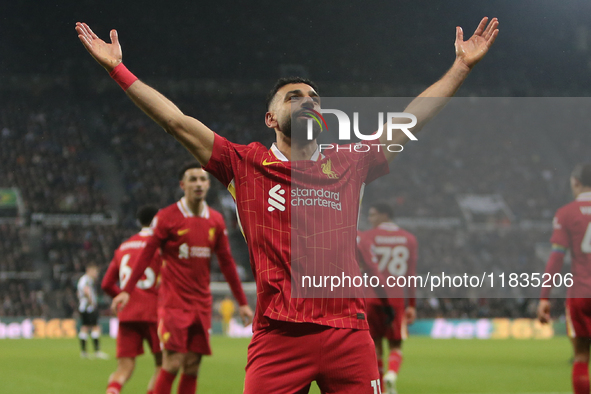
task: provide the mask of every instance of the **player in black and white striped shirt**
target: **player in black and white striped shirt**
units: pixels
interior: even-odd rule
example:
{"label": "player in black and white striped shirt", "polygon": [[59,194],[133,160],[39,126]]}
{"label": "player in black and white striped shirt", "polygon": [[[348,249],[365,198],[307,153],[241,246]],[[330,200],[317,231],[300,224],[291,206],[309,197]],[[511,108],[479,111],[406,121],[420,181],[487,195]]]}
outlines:
{"label": "player in black and white striped shirt", "polygon": [[86,351],[86,343],[89,331],[92,339],[95,351],[96,358],[108,359],[108,355],[100,351],[100,346],[99,342],[100,334],[100,328],[98,324],[97,296],[95,282],[98,277],[98,268],[94,263],[90,263],[86,268],[86,273],[79,280],[77,284],[77,294],[79,301],[79,310],[81,317],[81,328],[79,333],[79,337],[81,346],[81,357],[85,358],[89,357]]}

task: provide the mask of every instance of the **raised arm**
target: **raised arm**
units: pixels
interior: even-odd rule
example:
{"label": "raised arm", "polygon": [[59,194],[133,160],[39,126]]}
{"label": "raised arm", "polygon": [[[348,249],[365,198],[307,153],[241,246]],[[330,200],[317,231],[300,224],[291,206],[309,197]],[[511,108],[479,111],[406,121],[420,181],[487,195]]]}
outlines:
{"label": "raised arm", "polygon": [[[409,129],[413,135],[421,130],[447,103],[460,87],[472,69],[486,54],[498,35],[498,19],[494,18],[489,22],[487,16],[481,20],[474,33],[468,40],[464,41],[462,27],[456,27],[456,35],[455,46],[456,58],[452,66],[443,77],[428,88],[409,104],[404,112],[414,114],[417,119],[417,125]],[[392,140],[387,140],[387,133],[383,132],[380,138],[380,144],[406,144],[410,139],[405,133],[399,132],[393,133]],[[393,160],[397,153],[385,150],[385,156],[388,161]],[[407,119],[400,119],[399,123],[409,123]]]}
{"label": "raised arm", "polygon": [[174,136],[202,165],[206,165],[212,153],[214,138],[214,133],[207,126],[195,119],[186,115],[171,101],[154,89],[139,80],[128,71],[122,63],[122,52],[116,29],[110,32],[111,43],[107,43],[98,37],[87,24],[78,22],[75,27],[80,41],[97,62],[107,70],[110,74],[125,90],[129,98],[144,112],[163,128],[168,133]]}

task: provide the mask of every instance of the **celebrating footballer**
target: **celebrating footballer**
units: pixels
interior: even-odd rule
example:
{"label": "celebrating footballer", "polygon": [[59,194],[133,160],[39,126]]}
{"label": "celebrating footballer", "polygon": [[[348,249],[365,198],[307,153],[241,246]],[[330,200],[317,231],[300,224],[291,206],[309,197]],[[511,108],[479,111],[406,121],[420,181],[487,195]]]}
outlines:
{"label": "celebrating footballer", "polygon": [[[364,299],[359,297],[330,299],[297,297],[292,288],[292,241],[300,242],[309,234],[314,234],[314,242],[336,241],[344,263],[356,263],[356,230],[360,197],[364,185],[388,172],[388,164],[397,154],[393,152],[365,152],[353,154],[333,149],[324,154],[319,151],[317,141],[293,132],[292,122],[305,123],[308,119],[304,112],[320,110],[319,90],[313,82],[298,77],[279,80],[269,94],[264,124],[275,133],[276,141],[270,148],[256,142],[246,145],[235,144],[211,130],[198,120],[184,114],[167,98],[135,77],[122,63],[122,52],[115,29],[110,32],[111,43],[104,42],[84,23],[77,23],[76,30],[84,47],[124,90],[136,105],[183,145],[205,167],[188,172],[184,177],[200,177],[208,171],[226,186],[236,201],[238,218],[248,245],[251,266],[257,285],[257,302],[253,325],[254,335],[249,347],[244,390],[246,394],[277,393],[306,393],[314,380],[324,393],[376,394],[382,392],[374,345],[368,330]],[[143,252],[151,256],[159,245],[163,248],[164,267],[161,292],[165,294],[166,308],[172,309],[181,305],[200,305],[203,296],[183,299],[176,294],[184,288],[184,276],[166,285],[167,276],[190,259],[206,258],[202,249],[192,249],[193,241],[182,239],[207,230],[188,226],[184,221],[194,218],[206,218],[208,208],[204,205],[195,205],[187,198],[157,214],[153,227],[154,242],[147,245]],[[408,105],[405,111],[416,116],[418,124],[411,130],[416,133],[443,108],[448,98],[454,95],[476,64],[485,56],[498,34],[498,19],[483,18],[470,38],[464,41],[462,28],[457,27],[455,45],[456,59],[447,73]],[[304,212],[304,221],[292,215],[292,206],[286,200],[293,188],[310,189],[319,185],[341,197],[342,211],[315,206]],[[183,349],[173,339],[184,317],[175,318],[173,327],[166,326],[168,312],[164,312],[164,330],[161,334],[166,351],[162,371],[155,388],[155,393],[168,393],[169,385],[159,386],[161,377],[168,382],[179,363],[167,370],[167,351],[189,350],[196,355],[208,352],[205,342]],[[116,304],[123,303],[142,272],[134,271]],[[330,264],[331,255],[324,256],[316,249],[313,254],[317,265]],[[406,134],[399,133],[387,142],[403,145],[409,140]],[[315,229],[322,217],[326,238]],[[291,239],[296,229],[304,238]],[[186,364],[194,374],[195,361]],[[386,143],[387,133],[383,133],[379,143]],[[294,220],[299,224],[297,229],[293,227]]]}

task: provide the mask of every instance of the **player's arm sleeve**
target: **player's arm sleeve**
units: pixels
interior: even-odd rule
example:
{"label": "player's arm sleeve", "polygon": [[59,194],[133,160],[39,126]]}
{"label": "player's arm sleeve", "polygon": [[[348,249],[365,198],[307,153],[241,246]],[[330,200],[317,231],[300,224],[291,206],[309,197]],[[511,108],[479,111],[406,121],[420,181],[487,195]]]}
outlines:
{"label": "player's arm sleeve", "polygon": [[231,253],[230,246],[225,225],[221,219],[218,228],[218,233],[219,233],[215,247],[215,252],[222,272],[226,280],[230,287],[234,297],[240,306],[248,305],[247,299],[242,287],[236,267],[236,265]]}
{"label": "player's arm sleeve", "polygon": [[389,169],[388,162],[384,153],[382,149],[378,152],[373,149],[369,150],[371,151],[364,153],[360,153],[363,155],[357,168],[366,173],[361,175],[364,179],[364,183],[368,184],[372,182],[376,179],[389,173]]}
{"label": "player's arm sleeve", "polygon": [[570,245],[570,234],[568,228],[569,217],[567,213],[564,209],[559,209],[556,214],[554,218],[552,223],[553,229],[552,235],[549,241],[554,245],[558,245],[564,248],[569,249]]}
{"label": "player's arm sleeve", "polygon": [[[407,279],[409,276],[416,277],[417,271],[418,249],[418,244],[415,238],[411,247],[409,259],[408,264],[407,275]],[[409,280],[407,280],[408,286],[407,291],[408,302],[408,306],[415,307],[416,305],[416,287],[413,285],[417,283]]]}
{"label": "player's arm sleeve", "polygon": [[[563,210],[559,210],[556,214],[553,220],[553,232],[550,241],[552,244],[552,250],[549,257],[544,274],[550,274],[552,278],[553,275],[560,272],[562,268],[564,260],[564,257],[569,248],[569,239],[570,239],[566,225],[568,219],[567,218]],[[545,299],[549,298],[552,287],[546,287],[542,287],[540,298]],[[549,281],[550,286],[552,281]]]}
{"label": "player's arm sleeve", "polygon": [[83,292],[84,296],[90,300],[92,300],[92,293],[91,286],[87,284],[86,283],[83,289]]}
{"label": "player's arm sleeve", "polygon": [[238,157],[238,153],[236,149],[236,144],[231,143],[225,138],[215,133],[214,134],[214,138],[211,156],[205,167],[204,165],[204,170],[210,173],[214,176],[227,187],[232,181],[234,177],[233,167]]}
{"label": "player's arm sleeve", "polygon": [[77,291],[77,297],[79,298],[83,298],[84,296],[84,284],[82,279],[79,279],[77,283],[76,289]]}
{"label": "player's arm sleeve", "polygon": [[[544,274],[548,274],[552,277],[561,271],[563,264],[565,255],[568,249],[560,245],[554,244],[552,246],[552,251],[549,257]],[[542,287],[540,299],[548,299],[552,288],[552,281],[548,281],[550,287]]]}
{"label": "player's arm sleeve", "polygon": [[119,270],[117,262],[114,258],[111,262],[103,279],[101,285],[102,290],[112,298],[116,297],[121,291],[121,290],[117,284],[119,274]]}

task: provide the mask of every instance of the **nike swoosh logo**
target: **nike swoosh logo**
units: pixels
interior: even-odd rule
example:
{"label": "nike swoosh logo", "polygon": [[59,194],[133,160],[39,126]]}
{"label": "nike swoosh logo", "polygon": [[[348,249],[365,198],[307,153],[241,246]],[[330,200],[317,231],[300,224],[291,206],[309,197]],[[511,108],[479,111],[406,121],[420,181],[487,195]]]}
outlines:
{"label": "nike swoosh logo", "polygon": [[179,236],[182,236],[186,234],[191,230],[189,229],[184,229],[182,230],[178,230],[178,232],[177,232]]}
{"label": "nike swoosh logo", "polygon": [[264,159],[263,163],[261,163],[265,166],[267,166],[273,164],[280,164],[283,162],[279,161],[271,162],[267,162],[267,159]]}

